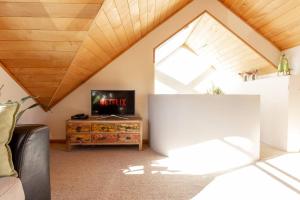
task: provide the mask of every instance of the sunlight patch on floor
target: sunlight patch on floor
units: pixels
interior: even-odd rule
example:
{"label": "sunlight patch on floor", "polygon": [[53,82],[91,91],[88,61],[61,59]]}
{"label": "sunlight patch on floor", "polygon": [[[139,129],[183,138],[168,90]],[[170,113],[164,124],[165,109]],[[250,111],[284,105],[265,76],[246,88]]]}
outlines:
{"label": "sunlight patch on floor", "polygon": [[124,169],[123,172],[125,175],[139,175],[144,174],[144,166],[129,166],[128,169]]}
{"label": "sunlight patch on floor", "polygon": [[[240,141],[249,148],[252,146],[245,141],[241,141],[237,138],[226,139],[212,140],[199,144],[190,146],[185,148],[177,149],[170,153],[169,157],[159,160],[154,160],[146,166],[140,165],[133,165],[123,170],[123,174],[128,175],[138,175],[148,173],[152,175],[181,175],[200,176],[203,180],[207,182],[192,199],[195,200],[217,200],[221,199],[240,200],[268,199],[277,200],[300,200],[300,153],[285,153],[276,149],[272,152],[272,148],[263,147],[263,151],[267,152],[269,159],[264,159],[248,165],[241,165],[253,158],[240,148]],[[210,177],[209,182],[205,179]]]}
{"label": "sunlight patch on floor", "polygon": [[267,164],[287,175],[292,177],[300,182],[300,153],[290,153],[288,154],[287,154],[270,159],[265,161]]}
{"label": "sunlight patch on floor", "polygon": [[258,162],[256,165],[257,167],[275,179],[281,182],[287,186],[293,189],[300,191],[300,183],[291,176],[289,176],[273,167],[264,162]]}
{"label": "sunlight patch on floor", "polygon": [[247,165],[253,162],[254,158],[245,151],[241,150],[229,143],[224,140],[219,139],[217,140],[212,140],[182,148],[177,149],[170,152],[168,158],[163,159],[155,161],[150,165],[153,167],[161,167],[165,169],[159,172],[155,170],[153,173],[170,174],[183,174],[198,175],[202,175],[220,172],[231,169]]}
{"label": "sunlight patch on floor", "polygon": [[292,200],[299,200],[300,197],[298,192],[292,189],[263,171],[254,165],[253,165],[222,175],[216,178],[209,184],[199,193],[192,200],[216,200],[220,199],[241,200],[241,199],[245,200],[264,199],[281,200],[285,199]]}
{"label": "sunlight patch on floor", "polygon": [[265,199],[280,200],[284,199],[293,200],[300,200],[300,153],[290,153],[269,159],[260,161],[252,165],[218,176],[192,199],[197,200],[197,199],[206,200],[225,199],[236,200],[244,199],[242,200]]}

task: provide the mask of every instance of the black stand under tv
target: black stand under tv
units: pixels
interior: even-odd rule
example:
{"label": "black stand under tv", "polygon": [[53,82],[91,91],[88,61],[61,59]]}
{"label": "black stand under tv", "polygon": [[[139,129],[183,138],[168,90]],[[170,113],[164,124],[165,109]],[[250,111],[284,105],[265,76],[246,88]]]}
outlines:
{"label": "black stand under tv", "polygon": [[113,118],[126,119],[124,120],[129,119],[130,119],[127,115],[126,117],[124,116],[111,114],[111,115],[100,116],[96,117],[96,119],[100,119]]}

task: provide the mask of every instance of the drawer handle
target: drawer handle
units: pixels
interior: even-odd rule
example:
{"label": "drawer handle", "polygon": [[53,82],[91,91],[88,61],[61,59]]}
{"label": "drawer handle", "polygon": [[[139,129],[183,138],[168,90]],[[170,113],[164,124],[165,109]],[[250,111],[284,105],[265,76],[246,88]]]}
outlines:
{"label": "drawer handle", "polygon": [[127,135],[126,140],[130,140],[131,138],[132,137],[128,136]]}
{"label": "drawer handle", "polygon": [[76,131],[79,132],[81,131],[81,127],[76,127]]}

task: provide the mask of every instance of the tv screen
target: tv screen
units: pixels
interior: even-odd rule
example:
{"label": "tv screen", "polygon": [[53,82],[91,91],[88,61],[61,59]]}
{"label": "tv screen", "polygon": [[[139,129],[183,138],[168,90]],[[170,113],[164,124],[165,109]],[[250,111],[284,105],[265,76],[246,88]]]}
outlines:
{"label": "tv screen", "polygon": [[91,93],[91,114],[94,115],[134,115],[135,109],[135,91],[133,90],[110,90],[112,91],[106,90],[92,90]]}

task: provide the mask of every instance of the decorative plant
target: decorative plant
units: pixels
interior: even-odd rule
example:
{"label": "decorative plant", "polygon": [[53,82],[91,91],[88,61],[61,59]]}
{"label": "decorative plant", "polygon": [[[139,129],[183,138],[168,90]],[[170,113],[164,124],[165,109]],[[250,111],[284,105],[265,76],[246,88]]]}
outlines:
{"label": "decorative plant", "polygon": [[[30,99],[35,99],[39,97],[31,96],[27,96],[22,98],[18,101],[14,101],[8,100],[7,104],[8,103],[16,103],[20,105],[19,107],[21,108],[21,107],[26,101]],[[35,103],[31,105],[24,109],[18,111],[18,113],[16,117],[16,121],[18,121],[26,111],[35,107],[39,105],[38,103]],[[0,87],[0,97],[1,95],[1,90],[3,89],[4,85],[3,83]]]}
{"label": "decorative plant", "polygon": [[221,90],[221,88],[214,85],[213,85],[209,91],[208,90],[208,94],[215,95],[221,95],[225,93]]}
{"label": "decorative plant", "polygon": [[284,75],[290,75],[290,69],[291,71],[290,67],[287,57],[284,55],[286,54],[282,54],[280,58],[280,62],[279,62],[277,71],[278,75],[281,73]]}
{"label": "decorative plant", "polygon": [[246,72],[238,73],[243,79],[245,82],[249,80],[256,80],[258,74],[258,70],[256,70],[258,69]]}

